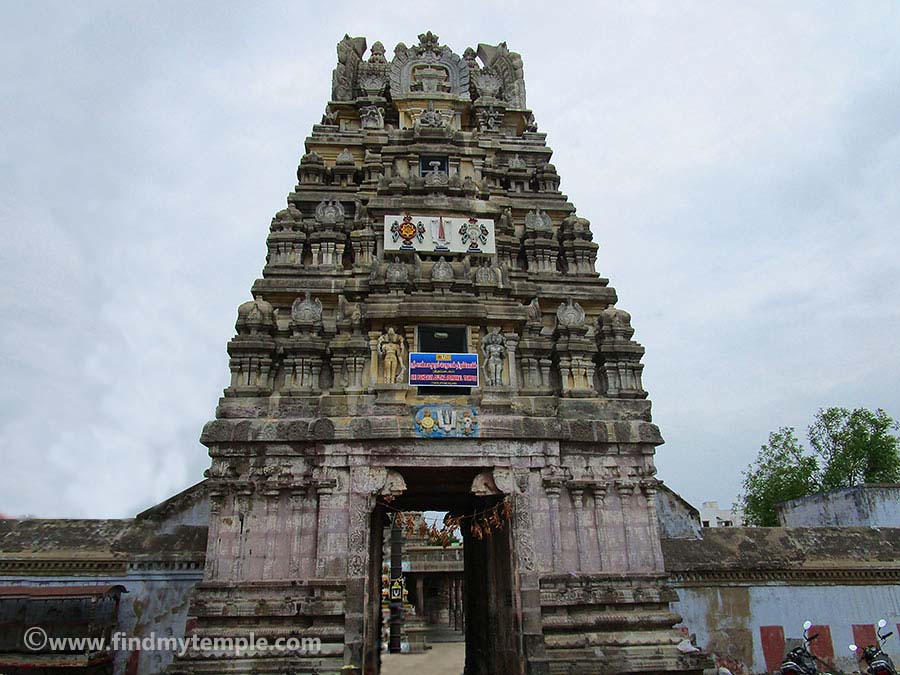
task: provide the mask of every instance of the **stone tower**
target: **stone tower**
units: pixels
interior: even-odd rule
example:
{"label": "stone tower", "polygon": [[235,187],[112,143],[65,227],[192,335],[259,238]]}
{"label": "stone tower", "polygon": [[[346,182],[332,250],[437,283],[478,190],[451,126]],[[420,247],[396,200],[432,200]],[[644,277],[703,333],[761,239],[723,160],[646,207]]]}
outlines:
{"label": "stone tower", "polygon": [[331,98],[321,123],[313,126],[287,206],[271,222],[264,275],[252,287],[253,300],[239,306],[235,335],[228,345],[232,380],[201,437],[210,454],[211,513],[205,578],[192,599],[197,636],[304,636],[322,640],[319,653],[273,652],[230,655],[195,648],[169,670],[178,673],[378,673],[382,534],[388,508],[435,509],[462,516],[503,500],[511,506],[508,527],[478,538],[464,525],[467,674],[701,672],[700,659],[680,654],[664,573],[655,508],[654,447],[662,442],[641,382],[643,346],[634,341],[629,314],[615,306],[616,293],[596,271],[597,248],[588,223],[560,191],[560,178],[526,101],[522,58],[503,43],[455,53],[429,31],[410,48],[400,42],[389,61],[382,43],[347,36],[338,43]]}

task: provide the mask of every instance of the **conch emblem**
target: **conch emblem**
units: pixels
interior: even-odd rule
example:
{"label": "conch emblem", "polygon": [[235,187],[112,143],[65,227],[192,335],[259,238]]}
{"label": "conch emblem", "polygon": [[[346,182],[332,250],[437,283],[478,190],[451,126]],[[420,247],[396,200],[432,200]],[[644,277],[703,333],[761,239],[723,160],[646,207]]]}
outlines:
{"label": "conch emblem", "polygon": [[459,232],[463,244],[468,246],[468,252],[480,252],[482,246],[488,243],[489,229],[476,218],[472,217],[460,227]]}

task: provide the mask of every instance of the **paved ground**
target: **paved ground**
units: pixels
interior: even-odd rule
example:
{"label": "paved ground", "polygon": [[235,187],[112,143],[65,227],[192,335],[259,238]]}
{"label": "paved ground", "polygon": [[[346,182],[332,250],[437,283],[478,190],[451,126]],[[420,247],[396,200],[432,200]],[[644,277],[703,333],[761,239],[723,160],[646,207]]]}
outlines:
{"label": "paved ground", "polygon": [[465,642],[446,642],[435,644],[423,654],[383,654],[381,675],[461,675],[463,671],[465,658]]}

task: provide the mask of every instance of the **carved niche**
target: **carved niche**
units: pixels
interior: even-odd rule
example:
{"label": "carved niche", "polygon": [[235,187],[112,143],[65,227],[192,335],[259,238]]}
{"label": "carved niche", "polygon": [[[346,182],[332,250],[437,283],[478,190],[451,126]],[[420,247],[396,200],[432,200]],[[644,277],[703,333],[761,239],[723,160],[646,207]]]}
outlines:
{"label": "carved niche", "polygon": [[397,45],[393,59],[390,65],[390,84],[392,99],[410,98],[420,94],[431,94],[442,93],[469,100],[470,69],[468,63],[448,47],[439,44],[439,37],[430,32],[419,35],[419,45],[408,48],[402,43]]}

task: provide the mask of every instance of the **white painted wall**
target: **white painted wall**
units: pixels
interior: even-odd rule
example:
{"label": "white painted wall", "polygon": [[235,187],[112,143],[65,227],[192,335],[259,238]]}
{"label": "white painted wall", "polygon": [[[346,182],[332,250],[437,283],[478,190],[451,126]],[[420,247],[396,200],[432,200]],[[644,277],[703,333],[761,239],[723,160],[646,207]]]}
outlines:
{"label": "white painted wall", "polygon": [[[680,600],[673,607],[683,618],[682,625],[697,636],[697,645],[703,647],[728,645],[735,635],[747,634],[740,629],[748,629],[752,642],[752,662],[746,664],[746,673],[766,673],[759,626],[782,625],[787,640],[802,637],[802,623],[807,619],[818,625],[830,626],[837,667],[848,672],[856,669],[856,660],[846,647],[853,642],[852,624],[875,624],[879,618],[885,618],[895,634],[886,642],[886,650],[896,662],[900,662],[900,642],[896,633],[900,617],[900,586],[893,585],[875,586],[792,586],[771,584],[767,586],[675,587]],[[749,610],[749,617],[744,611],[745,605]]]}

